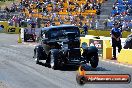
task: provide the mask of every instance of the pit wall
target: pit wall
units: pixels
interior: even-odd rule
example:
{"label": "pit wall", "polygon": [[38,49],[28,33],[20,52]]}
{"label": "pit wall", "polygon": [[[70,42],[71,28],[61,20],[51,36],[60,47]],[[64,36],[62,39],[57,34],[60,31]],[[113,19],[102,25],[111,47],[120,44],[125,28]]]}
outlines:
{"label": "pit wall", "polygon": [[[99,36],[111,37],[110,36],[110,31],[104,30],[88,30],[88,35]],[[130,33],[131,35],[131,32],[123,31],[122,36],[124,38],[126,38]],[[82,29],[81,28],[80,32],[82,35],[84,33]]]}
{"label": "pit wall", "polygon": [[132,49],[122,49],[120,53],[117,57],[117,61],[121,63],[131,64],[132,66]]}
{"label": "pit wall", "polygon": [[3,25],[4,29],[3,27],[3,30],[1,30],[2,32],[14,34],[19,34],[20,32],[21,27],[20,29],[20,27],[10,26],[9,25],[7,21],[0,21],[0,25]]}

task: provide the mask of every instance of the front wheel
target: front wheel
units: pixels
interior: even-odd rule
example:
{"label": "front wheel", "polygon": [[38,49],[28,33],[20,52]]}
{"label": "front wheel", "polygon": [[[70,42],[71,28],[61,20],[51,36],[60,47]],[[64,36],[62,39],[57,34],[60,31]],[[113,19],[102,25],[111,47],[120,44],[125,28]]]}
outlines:
{"label": "front wheel", "polygon": [[99,60],[98,55],[98,53],[97,53],[93,54],[93,56],[91,58],[90,63],[92,68],[96,68],[98,65]]}
{"label": "front wheel", "polygon": [[53,51],[51,51],[50,58],[50,64],[51,68],[55,70],[56,69],[59,67],[58,62],[57,54],[58,55],[57,53],[59,52],[55,50]]}
{"label": "front wheel", "polygon": [[37,51],[36,52],[35,58],[36,64],[40,64],[39,59],[40,61],[40,57]]}

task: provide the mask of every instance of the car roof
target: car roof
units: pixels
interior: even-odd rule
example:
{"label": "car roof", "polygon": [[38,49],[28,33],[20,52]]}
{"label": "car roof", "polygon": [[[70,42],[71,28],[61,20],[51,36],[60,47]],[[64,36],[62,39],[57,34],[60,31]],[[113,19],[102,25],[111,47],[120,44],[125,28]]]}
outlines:
{"label": "car roof", "polygon": [[59,26],[51,26],[42,28],[42,31],[48,31],[54,29],[52,28],[57,28],[70,27],[78,27],[74,25],[61,25]]}

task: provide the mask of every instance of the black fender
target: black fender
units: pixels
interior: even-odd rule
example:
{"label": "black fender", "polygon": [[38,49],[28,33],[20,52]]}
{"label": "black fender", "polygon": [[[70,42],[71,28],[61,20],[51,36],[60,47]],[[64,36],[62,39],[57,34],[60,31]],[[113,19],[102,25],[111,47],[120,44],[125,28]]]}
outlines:
{"label": "black fender", "polygon": [[99,52],[98,51],[98,50],[95,46],[92,46],[88,47],[88,48],[87,52],[88,50],[88,54],[95,53]]}
{"label": "black fender", "polygon": [[94,46],[89,46],[91,47],[87,47],[87,48],[83,50],[83,54],[81,55],[85,55],[83,56],[90,54],[99,52],[98,51],[98,49]]}
{"label": "black fender", "polygon": [[47,55],[44,50],[42,46],[41,45],[37,45],[36,47],[35,45],[34,54],[34,58],[36,56],[36,52],[38,52],[39,55],[42,60],[46,60],[47,59]]}
{"label": "black fender", "polygon": [[85,58],[87,58],[88,62],[92,56],[97,53],[98,53],[98,49],[94,46],[91,46],[83,50],[82,56]]}

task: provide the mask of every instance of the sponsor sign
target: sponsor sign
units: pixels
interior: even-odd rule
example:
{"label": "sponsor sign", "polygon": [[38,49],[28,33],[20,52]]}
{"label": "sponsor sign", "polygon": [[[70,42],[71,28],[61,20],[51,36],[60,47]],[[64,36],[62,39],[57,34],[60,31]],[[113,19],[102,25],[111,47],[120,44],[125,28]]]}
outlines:
{"label": "sponsor sign", "polygon": [[99,52],[98,51],[100,57],[101,55],[102,57],[103,49],[103,40],[96,39],[98,40],[94,39],[90,39],[89,44],[89,46],[93,46],[97,47]]}

